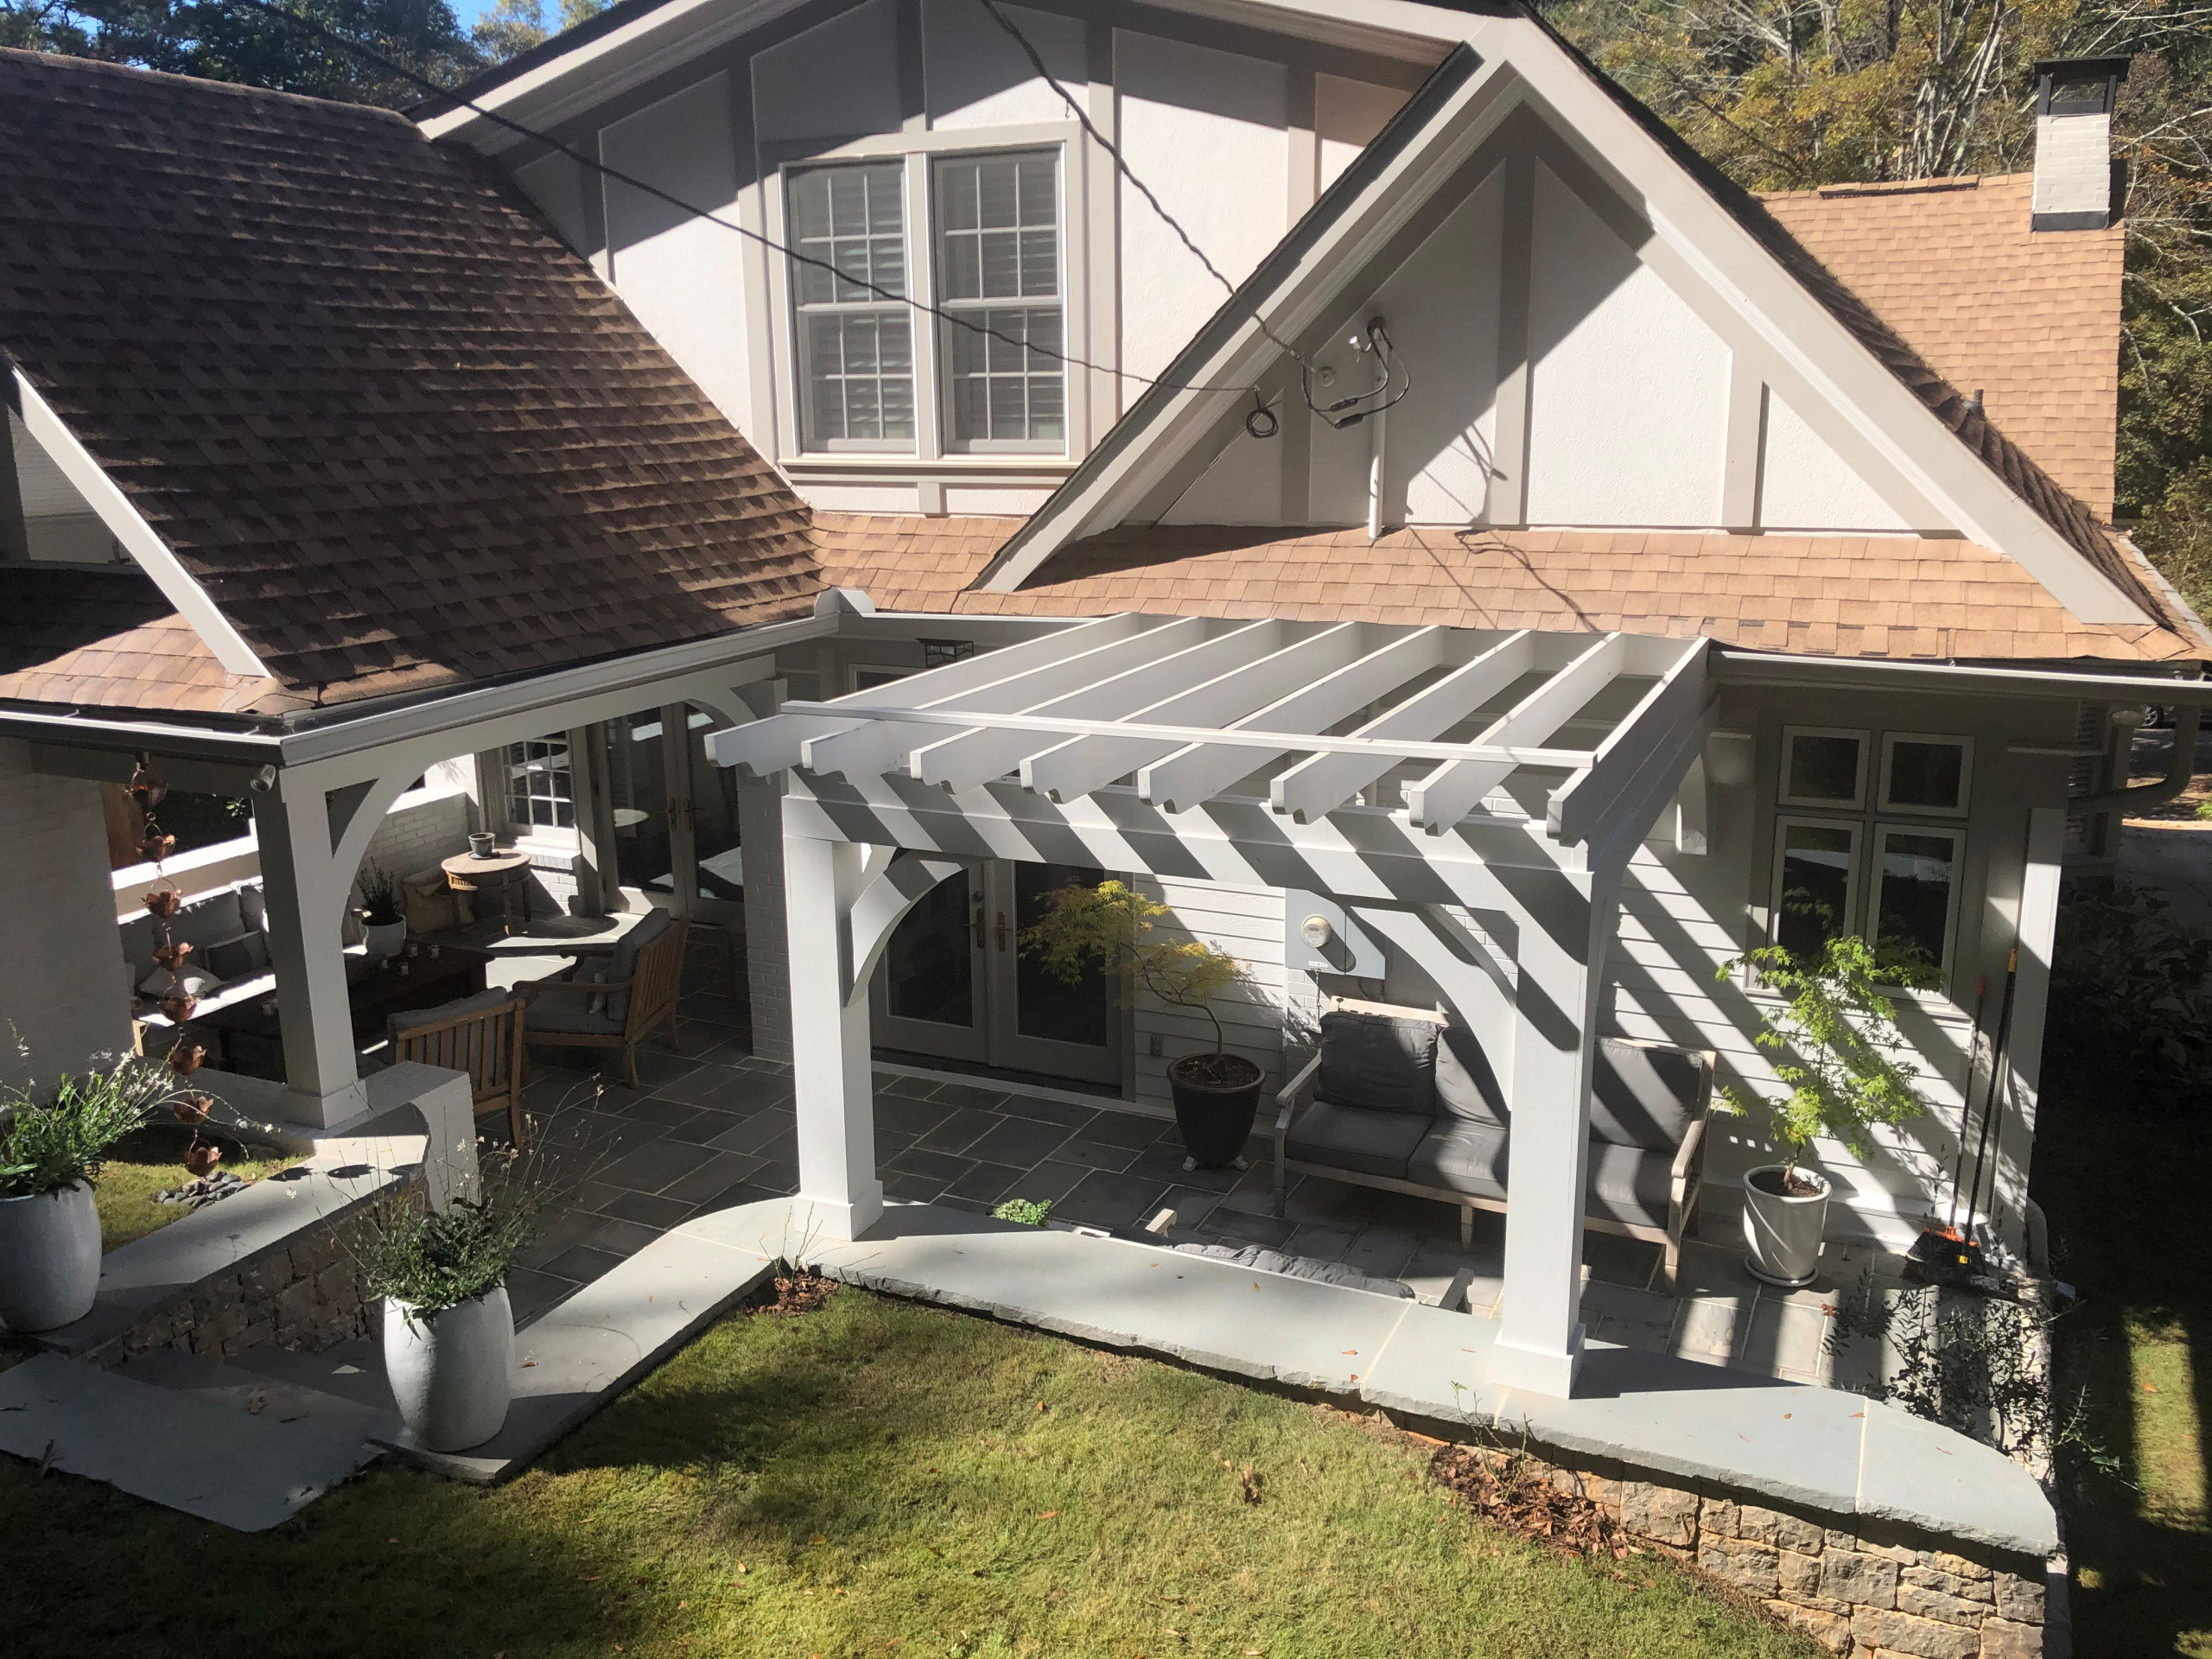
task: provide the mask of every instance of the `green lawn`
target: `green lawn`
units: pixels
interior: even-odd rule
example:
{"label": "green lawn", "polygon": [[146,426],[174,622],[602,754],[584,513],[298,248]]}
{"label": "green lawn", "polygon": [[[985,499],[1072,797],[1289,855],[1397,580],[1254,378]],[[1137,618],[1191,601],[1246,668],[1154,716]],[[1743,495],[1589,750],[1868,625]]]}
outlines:
{"label": "green lawn", "polygon": [[2212,1244],[2202,1191],[2212,1160],[2212,1133],[2140,1123],[2068,1101],[2050,1101],[2039,1122],[2034,1186],[2052,1224],[2056,1274],[2075,1283],[2082,1301],[2057,1326],[2060,1406],[2084,1396],[2089,1431],[2120,1463],[2124,1481],[2069,1459],[2065,1513],[2075,1574],[2075,1652],[2086,1656],[2186,1655],[2212,1659],[2212,1511],[2208,1511],[2207,1423],[2212,1423]]}
{"label": "green lawn", "polygon": [[[1647,1554],[1597,1566],[1557,1556],[1472,1521],[1426,1478],[1428,1448],[1376,1422],[944,1312],[842,1291],[813,1315],[726,1320],[509,1486],[486,1492],[388,1468],[325,1497],[289,1527],[256,1537],[229,1534],[86,1483],[0,1458],[0,1605],[10,1656],[124,1654],[543,1656],[1279,1656],[1281,1659],[1467,1659],[1467,1656],[1812,1656],[1815,1649],[1702,1592],[1690,1577]],[[1262,1503],[1245,1503],[1238,1478],[1248,1464],[1262,1477]]]}
{"label": "green lawn", "polygon": [[[94,1187],[94,1198],[100,1221],[103,1251],[111,1250],[155,1231],[191,1212],[183,1205],[156,1203],[156,1194],[186,1185],[192,1178],[173,1156],[163,1160],[143,1162],[118,1159],[108,1161]],[[251,1183],[299,1161],[296,1156],[277,1155],[264,1160],[226,1160],[219,1166]]]}

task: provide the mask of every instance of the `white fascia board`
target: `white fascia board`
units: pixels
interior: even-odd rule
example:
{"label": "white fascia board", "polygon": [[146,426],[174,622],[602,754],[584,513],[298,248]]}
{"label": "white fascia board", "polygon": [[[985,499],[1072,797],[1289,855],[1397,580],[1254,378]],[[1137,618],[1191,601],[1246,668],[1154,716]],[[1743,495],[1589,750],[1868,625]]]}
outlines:
{"label": "white fascia board", "polygon": [[226,672],[252,677],[266,677],[269,671],[201,588],[19,369],[14,371],[16,394],[23,423],[115,537],[215,655]]}

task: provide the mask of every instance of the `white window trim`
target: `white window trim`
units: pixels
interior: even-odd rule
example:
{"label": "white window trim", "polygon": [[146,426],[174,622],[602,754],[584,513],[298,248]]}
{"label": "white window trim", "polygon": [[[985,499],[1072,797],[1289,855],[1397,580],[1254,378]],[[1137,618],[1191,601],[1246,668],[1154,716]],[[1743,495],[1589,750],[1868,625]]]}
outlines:
{"label": "white window trim", "polygon": [[[578,826],[538,825],[515,819],[512,815],[512,802],[505,751],[507,745],[481,752],[478,758],[480,776],[491,781],[484,804],[486,817],[503,840],[532,848],[574,851],[582,848],[581,834]],[[570,753],[572,815],[579,804],[575,798],[575,754]],[[549,737],[527,741],[545,741]]]}
{"label": "white window trim", "polygon": [[[1830,811],[1863,812],[1866,807],[1868,761],[1873,737],[1872,729],[1824,728],[1787,724],[1783,728],[1777,804]],[[1799,736],[1849,738],[1858,741],[1858,757],[1853,794],[1848,801],[1825,798],[1801,798],[1790,793],[1794,739]]]}
{"label": "white window trim", "polygon": [[[1071,121],[878,135],[831,146],[784,144],[766,146],[763,200],[766,235],[775,244],[789,246],[787,170],[822,164],[899,158],[905,162],[908,294],[922,305],[934,304],[936,249],[931,219],[931,162],[938,155],[1059,148],[1062,351],[1072,358],[1092,357],[1093,324],[1085,145],[1080,126]],[[1092,372],[1073,362],[1066,365],[1064,401],[1066,441],[1062,449],[952,448],[944,432],[948,401],[940,367],[944,322],[925,312],[910,310],[915,374],[916,439],[912,447],[807,448],[796,315],[789,258],[772,254],[767,258],[778,464],[799,470],[833,463],[845,477],[887,480],[1007,473],[1010,468],[1065,473],[1091,448]]]}
{"label": "white window trim", "polygon": [[[1878,811],[1962,819],[1970,816],[1973,783],[1974,739],[1967,735],[1885,731],[1882,735]],[[1959,747],[1961,754],[1959,804],[1949,808],[1897,802],[1891,798],[1891,760],[1895,745],[1901,741],[1930,745],[1942,744]]]}
{"label": "white window trim", "polygon": [[1930,988],[1884,986],[1885,995],[1923,1001],[1948,1003],[1954,975],[1958,919],[1965,878],[1966,830],[1959,827],[1883,819],[1874,822],[1866,855],[1868,877],[1868,905],[1865,932],[1871,939],[1878,925],[1884,876],[1884,841],[1891,832],[1946,839],[1951,843],[1951,879],[1939,965],[1940,984]]}
{"label": "white window trim", "polygon": [[1768,943],[1781,944],[1783,869],[1787,850],[1787,830],[1791,827],[1806,826],[1846,830],[1853,838],[1847,861],[1844,914],[1838,925],[1843,934],[1858,931],[1853,924],[1859,912],[1868,826],[1863,817],[1847,817],[1783,814],[1775,819],[1770,888]]}

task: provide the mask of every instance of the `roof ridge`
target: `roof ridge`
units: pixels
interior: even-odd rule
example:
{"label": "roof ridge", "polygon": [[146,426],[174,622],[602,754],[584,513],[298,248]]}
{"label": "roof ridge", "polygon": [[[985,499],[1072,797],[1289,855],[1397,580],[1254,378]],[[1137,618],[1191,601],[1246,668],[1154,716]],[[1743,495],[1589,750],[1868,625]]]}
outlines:
{"label": "roof ridge", "polygon": [[161,70],[72,54],[0,47],[0,61],[16,60],[65,73],[103,73],[124,79],[161,84],[196,92],[236,96],[251,100],[305,105],[326,111],[364,116],[412,130],[414,125],[403,112],[381,106]]}

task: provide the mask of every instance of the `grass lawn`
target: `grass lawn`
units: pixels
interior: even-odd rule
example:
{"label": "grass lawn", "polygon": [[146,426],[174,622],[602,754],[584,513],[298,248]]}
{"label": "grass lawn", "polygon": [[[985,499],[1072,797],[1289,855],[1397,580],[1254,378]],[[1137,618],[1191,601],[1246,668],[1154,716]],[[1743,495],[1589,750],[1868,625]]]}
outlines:
{"label": "grass lawn", "polygon": [[[108,1161],[94,1187],[94,1198],[100,1222],[103,1251],[111,1250],[153,1232],[191,1212],[185,1205],[156,1204],[156,1194],[186,1185],[192,1178],[172,1156],[164,1160],[143,1162],[118,1159]],[[298,1162],[298,1157],[282,1154],[261,1160],[226,1160],[219,1167],[251,1183]]]}
{"label": "grass lawn", "polygon": [[[812,1315],[726,1320],[510,1485],[486,1492],[398,1469],[378,1469],[274,1533],[246,1537],[0,1458],[5,1649],[12,1656],[160,1655],[762,1656],[766,1658],[1263,1656],[1305,1659],[1491,1656],[1813,1656],[1817,1649],[1704,1592],[1690,1576],[1647,1554],[1595,1566],[1555,1555],[1471,1520],[1426,1478],[1428,1447],[1373,1421],[947,1313],[843,1290]],[[1262,1478],[1261,1503],[1244,1502],[1239,1479],[1249,1464]]]}
{"label": "grass lawn", "polygon": [[2084,1656],[2184,1655],[2212,1659],[2212,1510],[2208,1510],[2208,1457],[2212,1449],[2212,1237],[2207,1235],[2202,1183],[2212,1160],[2212,1133],[2115,1120],[2077,1103],[2051,1100],[2042,1114],[2035,1164],[2035,1188],[2052,1224],[2055,1273],[2076,1285],[2082,1302],[2056,1328],[2061,1408],[2085,1390],[2088,1429],[2120,1463],[2125,1482],[2069,1459],[2065,1516],[2075,1574],[2075,1652]]}

